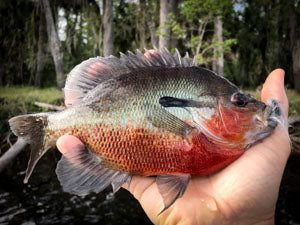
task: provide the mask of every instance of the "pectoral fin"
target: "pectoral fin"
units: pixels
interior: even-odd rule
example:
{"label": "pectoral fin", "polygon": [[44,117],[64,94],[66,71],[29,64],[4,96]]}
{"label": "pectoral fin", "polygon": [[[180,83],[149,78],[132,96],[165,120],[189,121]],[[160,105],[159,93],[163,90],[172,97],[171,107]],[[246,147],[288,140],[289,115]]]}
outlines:
{"label": "pectoral fin", "polygon": [[185,138],[188,137],[189,133],[195,128],[186,123],[177,117],[173,115],[164,109],[160,107],[154,107],[152,114],[148,116],[149,121],[156,127],[166,130],[179,135]]}
{"label": "pectoral fin", "polygon": [[163,213],[166,210],[179,198],[182,197],[186,189],[190,179],[190,175],[188,174],[184,174],[180,175],[158,175],[156,179],[156,184],[157,182],[158,189],[163,199],[164,203],[164,208],[159,214]]}

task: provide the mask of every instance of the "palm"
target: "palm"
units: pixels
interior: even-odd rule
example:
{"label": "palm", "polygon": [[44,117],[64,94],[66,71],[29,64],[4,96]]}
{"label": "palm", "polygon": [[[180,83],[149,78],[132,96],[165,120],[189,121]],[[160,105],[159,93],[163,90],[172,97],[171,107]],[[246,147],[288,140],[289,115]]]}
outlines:
{"label": "palm", "polygon": [[[286,161],[290,152],[289,140],[282,127],[278,127],[272,135],[245,152],[240,158],[221,171],[213,175],[206,177],[196,177],[192,178],[185,193],[182,198],[178,199],[171,207],[159,216],[158,215],[163,208],[163,201],[155,182],[155,178],[134,176],[129,189],[140,202],[146,213],[153,222],[162,224],[166,223],[175,224],[180,221],[186,224],[190,224],[209,223],[218,224],[226,222],[230,225],[233,221],[237,224],[240,220],[242,224],[250,224],[262,221],[267,221],[272,219],[274,215],[275,204],[277,199],[280,182]],[[283,77],[283,70],[275,70],[270,75],[266,82],[262,92],[262,99],[274,98],[281,102],[287,114],[287,99],[282,85]],[[63,153],[80,141],[74,137],[64,137],[58,140],[58,148]],[[73,138],[73,142],[69,139]]]}
{"label": "palm", "polygon": [[[251,218],[259,221],[269,219],[273,216],[275,204],[277,199],[278,189],[284,166],[289,153],[289,146],[288,139],[282,130],[277,130],[274,134],[262,143],[250,149],[239,159],[221,171],[209,177],[194,177],[191,181],[183,197],[176,202],[173,206],[159,217],[156,217],[163,207],[163,203],[155,182],[154,178],[134,177],[130,190],[141,203],[144,209],[155,224],[160,220],[163,222],[167,219],[177,220],[183,218],[199,218],[199,221],[203,220],[202,216],[204,216],[208,213],[219,213],[219,216],[236,221],[240,219]],[[278,152],[273,146],[280,147],[282,151]],[[217,211],[215,212],[211,211],[215,206],[216,203]]]}

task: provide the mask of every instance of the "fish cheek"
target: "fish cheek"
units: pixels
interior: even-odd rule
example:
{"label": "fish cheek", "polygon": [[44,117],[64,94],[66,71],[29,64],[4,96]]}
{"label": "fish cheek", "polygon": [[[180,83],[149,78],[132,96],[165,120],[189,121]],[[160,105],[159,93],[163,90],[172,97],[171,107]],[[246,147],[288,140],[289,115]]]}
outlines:
{"label": "fish cheek", "polygon": [[252,121],[252,116],[245,109],[237,107],[228,107],[221,104],[219,107],[211,117],[210,119],[205,122],[205,126],[216,136],[220,138],[226,142],[235,143],[236,145],[243,146],[244,140],[245,135],[251,125]]}

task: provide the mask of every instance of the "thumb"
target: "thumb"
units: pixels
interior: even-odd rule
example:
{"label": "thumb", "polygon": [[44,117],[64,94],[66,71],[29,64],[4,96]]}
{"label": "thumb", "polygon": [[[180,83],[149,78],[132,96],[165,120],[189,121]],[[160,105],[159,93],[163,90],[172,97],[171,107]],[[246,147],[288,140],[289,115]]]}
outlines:
{"label": "thumb", "polygon": [[64,135],[59,138],[56,143],[58,150],[64,155],[65,155],[71,150],[75,148],[81,148],[79,149],[85,148],[84,144],[76,137],[71,135]]}
{"label": "thumb", "polygon": [[275,99],[282,105],[286,118],[288,114],[288,99],[285,92],[284,85],[284,77],[285,73],[284,70],[280,69],[275,69],[277,70],[272,71],[267,78],[263,86],[262,92],[261,94],[263,103],[264,102],[266,102],[269,98]]}
{"label": "thumb", "polygon": [[[265,102],[270,98],[275,99],[280,103],[283,108],[286,119],[288,115],[288,99],[284,87],[284,78],[285,72],[281,69],[276,69],[270,73],[265,82],[263,86],[262,92],[261,97],[262,95],[262,101]],[[282,159],[283,159],[284,165],[290,153],[290,142],[288,134],[282,126],[278,126],[270,137],[264,140],[265,145],[272,147],[266,149],[273,149],[269,153],[270,155],[274,153]]]}

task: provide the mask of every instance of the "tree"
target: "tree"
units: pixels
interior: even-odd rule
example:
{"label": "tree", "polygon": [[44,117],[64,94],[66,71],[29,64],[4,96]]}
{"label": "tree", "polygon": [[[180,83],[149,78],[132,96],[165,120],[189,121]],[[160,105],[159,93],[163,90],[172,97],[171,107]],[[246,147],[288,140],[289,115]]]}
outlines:
{"label": "tree", "polygon": [[[222,76],[224,76],[224,59],[223,48],[222,44],[219,44],[214,47],[214,54],[213,67],[213,71]],[[222,31],[223,33],[223,28],[221,18],[220,16],[216,16],[214,19],[214,30],[216,41],[219,43],[223,43],[223,36]]]}
{"label": "tree", "polygon": [[294,86],[296,91],[300,93],[300,34],[297,20],[297,16],[295,8],[295,2],[294,0],[290,0],[289,2],[289,6],[290,18],[289,16],[290,22],[290,41],[292,54],[293,64],[293,72],[292,70],[294,81]]}
{"label": "tree", "polygon": [[[230,46],[236,42],[235,38],[230,38],[223,40],[223,27],[221,19],[223,15],[232,9],[232,0],[226,0],[221,1],[215,0],[185,0],[184,5],[181,9],[181,13],[185,16],[187,21],[188,21],[189,33],[190,38],[188,43],[191,47],[192,52],[196,58],[196,64],[200,65],[209,66],[213,63],[213,70],[222,75],[225,73],[223,71],[224,65],[223,53],[231,51]],[[212,25],[214,25],[214,35],[209,31],[212,29]]]}
{"label": "tree", "polygon": [[105,0],[105,10],[103,19],[104,33],[104,39],[103,43],[104,51],[104,56],[109,56],[114,54],[114,33],[113,14],[113,4],[112,0]]}
{"label": "tree", "polygon": [[47,52],[46,48],[47,40],[47,31],[45,17],[41,7],[40,8],[40,15],[39,30],[38,43],[38,47],[37,60],[36,58],[37,63],[36,72],[34,82],[34,86],[41,87],[41,83],[43,72],[43,71],[45,64],[45,60]]}
{"label": "tree", "polygon": [[156,30],[158,22],[156,23],[157,18],[159,17],[159,0],[155,0],[157,1],[147,1],[148,5],[147,6],[147,24],[149,29],[151,40],[151,47],[158,47],[159,45],[158,38],[156,34]]}
{"label": "tree", "polygon": [[146,1],[144,0],[139,0],[140,18],[139,29],[138,28],[139,32],[140,44],[140,49],[144,49],[146,46]]}
{"label": "tree", "polygon": [[52,56],[54,61],[56,73],[56,77],[57,87],[60,89],[64,87],[64,71],[63,66],[62,55],[60,51],[59,40],[54,21],[50,5],[49,0],[41,0],[42,2],[43,7],[45,15],[47,27],[48,40],[50,41],[50,48]]}
{"label": "tree", "polygon": [[170,42],[170,35],[171,31],[169,26],[167,26],[168,17],[172,12],[174,15],[175,4],[176,6],[176,0],[161,0],[160,3],[160,25],[159,30],[160,28],[159,34],[160,32],[159,41],[159,49],[168,48],[169,48]]}

